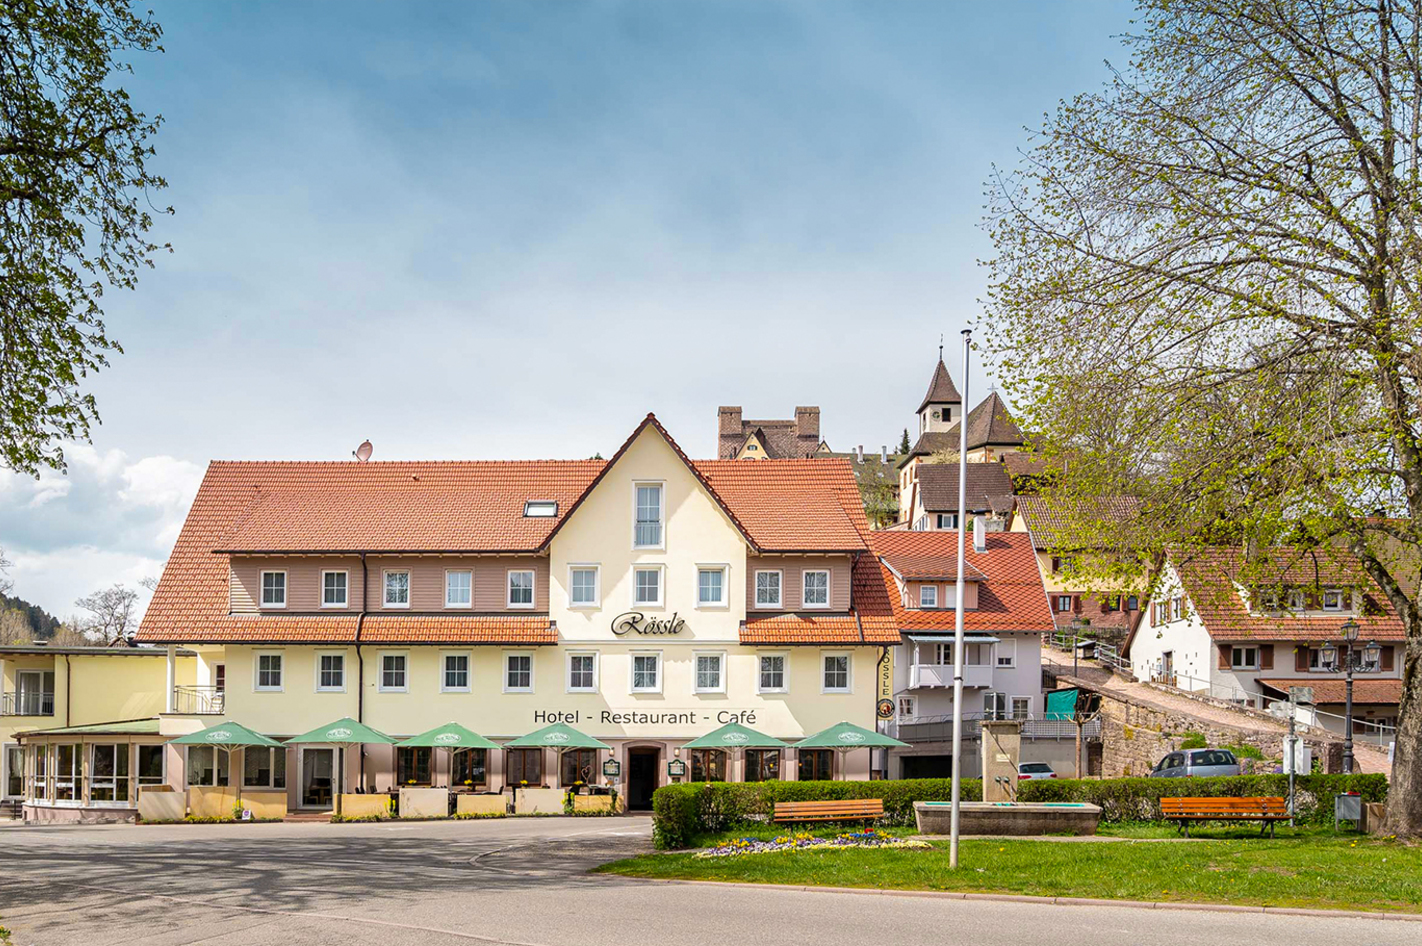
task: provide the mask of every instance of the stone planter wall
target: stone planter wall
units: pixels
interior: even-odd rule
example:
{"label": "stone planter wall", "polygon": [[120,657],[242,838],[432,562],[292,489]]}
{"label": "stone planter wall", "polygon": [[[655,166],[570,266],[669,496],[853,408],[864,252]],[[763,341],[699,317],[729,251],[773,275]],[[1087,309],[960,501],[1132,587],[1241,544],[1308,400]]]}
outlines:
{"label": "stone planter wall", "polygon": [[485,815],[504,814],[508,813],[508,799],[506,795],[472,794],[461,794],[456,796],[457,814],[480,814]]}
{"label": "stone planter wall", "polygon": [[515,792],[515,805],[514,810],[516,814],[562,814],[564,792],[560,789],[528,788],[517,788]]}
{"label": "stone planter wall", "polygon": [[399,791],[399,817],[404,818],[448,818],[448,797],[449,793],[447,788],[421,788],[401,787]]}
{"label": "stone planter wall", "polygon": [[348,794],[339,795],[339,811],[342,816],[348,818],[371,817],[390,817],[389,802],[389,796],[382,794]]}

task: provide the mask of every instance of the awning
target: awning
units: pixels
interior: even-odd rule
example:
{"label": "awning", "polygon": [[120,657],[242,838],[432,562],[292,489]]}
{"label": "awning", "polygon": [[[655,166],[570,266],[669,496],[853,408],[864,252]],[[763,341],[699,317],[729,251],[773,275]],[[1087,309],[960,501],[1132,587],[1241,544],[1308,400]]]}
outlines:
{"label": "awning", "polygon": [[610,746],[567,725],[559,723],[540,729],[511,741],[503,748],[553,748],[557,749],[586,748],[612,750]]}
{"label": "awning", "polygon": [[217,724],[206,729],[170,740],[170,744],[179,745],[204,745],[221,746],[227,748],[258,747],[281,748],[282,743],[255,732],[237,723],[226,722]]}
{"label": "awning", "polygon": [[393,744],[397,740],[349,717],[346,717],[287,740],[287,744],[299,744],[322,743],[347,745],[360,744]]}
{"label": "awning", "polygon": [[[906,635],[910,641],[932,643],[942,643],[954,641],[953,633],[931,634],[912,634]],[[999,643],[1001,638],[990,636],[982,635],[964,634],[964,644],[980,643]]]}
{"label": "awning", "polygon": [[825,748],[842,749],[907,747],[906,743],[880,733],[857,726],[846,721],[835,725],[812,735],[794,744],[794,748]]}
{"label": "awning", "polygon": [[788,743],[733,722],[717,729],[686,744],[684,748],[688,749],[701,748],[788,748]]}
{"label": "awning", "polygon": [[500,749],[500,745],[454,722],[450,722],[400,742],[397,747],[417,748],[422,747],[435,747],[453,750],[472,749]]}
{"label": "awning", "polygon": [[156,735],[160,733],[159,718],[154,717],[142,719],[89,724],[52,729],[22,731],[15,733],[15,738],[20,739],[36,736],[133,735]]}

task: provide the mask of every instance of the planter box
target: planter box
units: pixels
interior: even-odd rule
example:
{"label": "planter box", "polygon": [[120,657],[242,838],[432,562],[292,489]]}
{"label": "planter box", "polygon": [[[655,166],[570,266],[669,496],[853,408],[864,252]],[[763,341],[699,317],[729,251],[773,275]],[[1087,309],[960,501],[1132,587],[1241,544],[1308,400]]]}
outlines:
{"label": "planter box", "polygon": [[138,814],[144,821],[181,821],[185,815],[185,797],[168,786],[150,788],[146,786],[139,791],[138,804]]}
{"label": "planter box", "polygon": [[[573,800],[575,812],[605,812],[613,810],[611,795],[576,795]],[[619,794],[617,810],[621,810],[621,798]]]}
{"label": "planter box", "polygon": [[339,795],[339,813],[344,817],[351,818],[375,816],[380,817],[390,817],[389,802],[389,796],[384,794],[357,794],[349,793]]}
{"label": "planter box", "polygon": [[457,809],[457,814],[508,814],[508,800],[505,795],[477,794],[461,794],[456,797]]}
{"label": "planter box", "polygon": [[[962,802],[960,806],[960,835],[965,836],[1042,836],[1052,834],[1096,835],[1101,812],[1100,806],[1083,803],[1012,803]],[[950,835],[951,807],[948,803],[915,802],[914,807],[917,826],[920,833],[930,835]]]}
{"label": "planter box", "polygon": [[448,799],[449,793],[447,788],[421,788],[401,787],[399,791],[399,817],[404,818],[447,818],[449,813],[448,808]]}
{"label": "planter box", "polygon": [[240,798],[240,803],[244,809],[250,812],[253,819],[262,820],[284,819],[288,812],[287,792],[283,791],[266,791],[245,789]]}
{"label": "planter box", "polygon": [[514,810],[516,814],[562,814],[564,791],[560,789],[530,788],[517,788],[515,792],[515,803]]}
{"label": "planter box", "polygon": [[190,787],[187,791],[187,813],[196,818],[231,818],[237,799],[235,792],[229,787]]}

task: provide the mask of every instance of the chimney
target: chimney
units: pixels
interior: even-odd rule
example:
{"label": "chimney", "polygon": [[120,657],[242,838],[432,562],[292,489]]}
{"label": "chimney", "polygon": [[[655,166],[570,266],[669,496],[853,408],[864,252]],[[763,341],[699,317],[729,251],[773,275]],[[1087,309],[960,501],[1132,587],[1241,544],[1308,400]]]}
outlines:
{"label": "chimney", "polygon": [[973,523],[973,547],[975,552],[983,554],[986,550],[986,524],[984,516],[975,516]]}
{"label": "chimney", "polygon": [[888,454],[886,445],[881,445],[881,463],[887,465],[888,461]]}
{"label": "chimney", "polygon": [[723,459],[734,458],[744,435],[742,420],[742,410],[740,406],[720,406],[718,410],[718,458]]}
{"label": "chimney", "polygon": [[741,435],[742,431],[742,408],[738,406],[720,406],[718,410],[718,433],[722,435],[731,434]]}
{"label": "chimney", "polygon": [[858,445],[856,450],[857,454],[857,462],[861,464],[864,462],[864,454],[863,445]]}
{"label": "chimney", "polygon": [[816,447],[820,440],[820,409],[816,406],[797,406],[795,410],[796,428],[796,437],[806,440],[813,440]]}

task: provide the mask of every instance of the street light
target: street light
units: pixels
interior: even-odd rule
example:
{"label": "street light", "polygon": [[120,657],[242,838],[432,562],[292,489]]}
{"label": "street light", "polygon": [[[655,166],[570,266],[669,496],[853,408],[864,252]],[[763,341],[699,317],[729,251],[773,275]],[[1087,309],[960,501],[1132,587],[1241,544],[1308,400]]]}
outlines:
{"label": "street light", "polygon": [[1353,672],[1375,667],[1380,659],[1380,649],[1375,642],[1369,642],[1360,654],[1355,647],[1359,633],[1359,625],[1351,617],[1339,629],[1345,645],[1340,668],[1337,648],[1330,645],[1324,649],[1323,662],[1333,673],[1341,669],[1345,674],[1345,709],[1344,774],[1352,774],[1354,766],[1352,705],[1353,701]]}
{"label": "street light", "polygon": [[1080,632],[1084,625],[1082,620],[1079,616],[1073,618],[1071,622],[1072,634],[1073,666],[1073,677],[1079,679],[1078,666],[1078,659],[1080,640]]}

